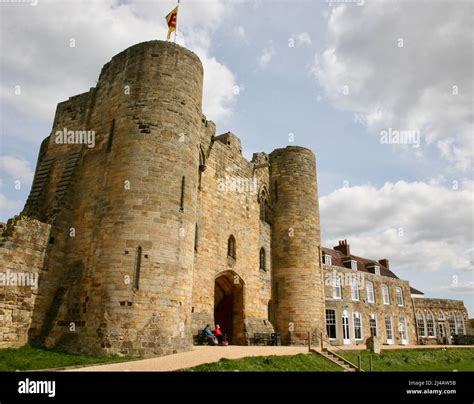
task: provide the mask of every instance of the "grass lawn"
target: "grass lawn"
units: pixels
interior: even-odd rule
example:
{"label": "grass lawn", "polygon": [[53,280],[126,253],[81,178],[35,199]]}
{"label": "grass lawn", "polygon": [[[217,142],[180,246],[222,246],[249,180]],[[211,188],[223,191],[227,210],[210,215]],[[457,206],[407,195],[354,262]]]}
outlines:
{"label": "grass lawn", "polygon": [[128,356],[118,357],[120,356],[92,356],[78,355],[53,351],[41,348],[33,347],[27,345],[20,348],[14,348],[0,349],[0,371],[11,371],[22,370],[45,369],[81,365],[90,365],[108,362],[116,362],[136,359],[134,357]]}
{"label": "grass lawn", "polygon": [[[372,361],[373,371],[451,371],[455,370],[462,371],[474,371],[474,348],[457,348],[455,349],[424,349],[402,350],[387,350],[378,355],[372,354]],[[369,369],[369,357],[370,353],[367,351],[338,351],[339,354],[355,364],[357,364],[359,354],[362,358],[362,369],[368,371]]]}
{"label": "grass lawn", "polygon": [[183,370],[183,371],[202,372],[211,372],[222,371],[226,372],[239,371],[262,371],[266,372],[273,371],[343,371],[340,367],[336,365],[324,358],[316,354],[299,354],[291,356],[270,356],[250,357],[234,360],[222,359],[218,362],[200,365],[195,367]]}

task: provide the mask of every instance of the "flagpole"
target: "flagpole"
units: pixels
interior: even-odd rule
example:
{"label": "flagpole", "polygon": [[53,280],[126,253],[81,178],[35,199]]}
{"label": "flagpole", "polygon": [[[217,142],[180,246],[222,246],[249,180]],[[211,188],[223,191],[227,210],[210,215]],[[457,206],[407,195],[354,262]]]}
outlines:
{"label": "flagpole", "polygon": [[[174,37],[174,41],[176,44],[177,33],[177,29],[178,25],[177,20],[178,22],[178,18],[176,18],[176,25],[174,33],[175,33]],[[177,6],[178,8],[180,3],[180,0],[177,0]],[[177,11],[179,12],[179,7],[178,9]]]}

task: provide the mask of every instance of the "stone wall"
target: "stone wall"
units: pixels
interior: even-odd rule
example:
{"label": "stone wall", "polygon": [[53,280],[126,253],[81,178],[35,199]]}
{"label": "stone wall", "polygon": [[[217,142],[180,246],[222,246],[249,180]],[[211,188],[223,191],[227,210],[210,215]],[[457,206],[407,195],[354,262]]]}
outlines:
{"label": "stone wall", "polygon": [[[240,324],[235,324],[236,332],[233,343],[246,344],[255,332],[274,331],[268,317],[268,309],[271,293],[270,225],[260,219],[259,193],[264,186],[268,187],[268,162],[249,162],[242,156],[240,140],[232,134],[228,133],[211,139],[203,139],[202,143],[206,156],[205,169],[202,173],[201,182],[201,189],[198,193],[198,234],[194,265],[193,290],[193,333],[195,334],[207,324],[214,324],[215,288],[216,278],[225,273],[232,274],[232,278],[243,287],[243,304],[240,310],[235,308]],[[234,236],[236,243],[236,259],[228,258],[228,241],[230,236]],[[259,269],[259,253],[261,248],[265,248],[266,258],[266,269]]]}
{"label": "stone wall", "polygon": [[21,216],[15,216],[2,229],[0,244],[0,348],[15,347],[20,347],[28,342],[28,331],[30,327],[33,310],[38,293],[38,287],[41,283],[43,274],[42,268],[46,253],[50,230],[50,225],[42,223],[37,220]]}
{"label": "stone wall", "polygon": [[[109,353],[148,355],[166,354],[191,348],[191,304],[194,234],[196,220],[203,69],[200,60],[191,52],[171,42],[152,41],[133,46],[117,55],[103,68],[96,88],[59,106],[47,149],[41,159],[53,159],[59,174],[52,173],[41,210],[53,224],[54,247],[46,264],[50,272],[44,297],[38,301],[31,336],[47,346],[92,354]],[[55,144],[54,133],[64,127],[74,130],[95,130],[95,147],[79,146],[79,156],[68,181],[62,181],[66,168],[71,145]],[[57,194],[62,182],[63,204],[56,211],[48,195]]]}
{"label": "stone wall", "polygon": [[323,329],[324,319],[324,296],[320,255],[320,225],[315,156],[312,151],[301,147],[290,146],[283,149],[277,149],[270,154],[271,193],[274,197],[272,243],[273,281],[273,318],[275,326],[282,336],[282,343],[299,344],[305,342],[309,331],[317,338]]}
{"label": "stone wall", "polygon": [[[400,279],[388,277],[331,265],[324,265],[326,309],[334,309],[336,313],[336,339],[331,340],[331,344],[340,345],[344,343],[343,339],[342,320],[343,311],[346,310],[349,318],[350,344],[363,344],[370,335],[369,315],[374,314],[377,326],[377,334],[382,344],[388,344],[385,322],[385,317],[390,317],[393,331],[393,344],[402,344],[399,328],[400,316],[406,319],[408,335],[407,344],[416,344],[416,336],[413,307],[410,295],[410,287],[408,282]],[[342,279],[348,280],[351,275],[359,275],[359,301],[353,301],[351,295],[351,287],[349,281],[342,283],[342,299],[333,299],[332,284],[332,277],[335,273],[342,276]],[[362,339],[356,340],[354,335],[353,317],[354,312],[362,314]],[[368,303],[366,282],[372,282],[375,296],[375,303]],[[388,287],[390,304],[383,304],[382,287],[383,283]],[[397,302],[396,287],[401,287],[403,295],[403,306],[399,306]]]}
{"label": "stone wall", "polygon": [[[408,281],[364,273],[374,284],[376,303],[367,303],[365,289],[361,289],[359,302],[350,300],[350,286],[343,286],[343,299],[332,299],[331,286],[324,284],[324,275],[333,270],[349,273],[351,269],[327,266],[322,270],[319,207],[315,156],[311,150],[292,146],[266,153],[255,153],[250,162],[243,157],[239,138],[229,132],[216,136],[215,124],[202,115],[203,68],[197,55],[171,42],[152,41],[135,45],[116,55],[103,67],[96,87],[58,104],[51,135],[41,144],[33,185],[22,214],[4,226],[0,249],[2,272],[38,274],[39,288],[0,286],[0,347],[20,346],[29,341],[72,352],[99,354],[163,355],[192,348],[192,336],[226,310],[231,343],[248,344],[256,332],[281,332],[283,344],[304,344],[310,331],[316,340],[325,330],[325,308],[337,310],[338,337],[331,343],[342,343],[341,315],[343,311],[362,313],[363,339],[370,335],[368,315],[377,314],[378,334],[385,342],[385,315],[393,319],[394,343],[401,343],[397,325],[401,316],[407,319],[409,344],[416,341],[413,310]],[[92,131],[95,144],[57,143],[57,132]],[[468,318],[460,302],[418,300],[419,310],[435,310],[444,305]],[[381,282],[389,285],[391,305],[382,305]],[[403,289],[404,306],[396,305],[395,286]],[[229,239],[235,240],[235,253],[229,250]]]}
{"label": "stone wall", "polygon": [[[417,325],[418,344],[447,344],[452,343],[451,336],[457,334],[464,334],[473,335],[474,333],[469,321],[467,311],[464,305],[463,301],[450,299],[422,298],[414,298],[413,301],[415,312],[425,324],[421,330]],[[433,321],[433,335],[429,335],[427,325],[429,314],[431,314]],[[455,332],[453,332],[453,325]]]}

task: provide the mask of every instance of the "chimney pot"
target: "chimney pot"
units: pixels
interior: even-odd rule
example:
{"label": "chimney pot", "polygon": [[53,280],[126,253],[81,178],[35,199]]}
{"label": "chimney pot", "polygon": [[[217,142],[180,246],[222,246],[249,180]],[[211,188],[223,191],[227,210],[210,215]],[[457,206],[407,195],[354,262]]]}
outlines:
{"label": "chimney pot", "polygon": [[341,252],[346,256],[350,256],[350,247],[347,243],[347,240],[339,240],[339,245],[334,247],[334,249]]}

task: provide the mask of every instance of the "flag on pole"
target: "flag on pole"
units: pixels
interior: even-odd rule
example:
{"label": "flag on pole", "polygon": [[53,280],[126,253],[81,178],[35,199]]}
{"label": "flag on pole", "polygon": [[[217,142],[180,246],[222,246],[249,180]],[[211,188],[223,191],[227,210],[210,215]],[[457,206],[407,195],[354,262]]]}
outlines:
{"label": "flag on pole", "polygon": [[168,25],[168,31],[167,40],[169,40],[172,32],[176,31],[177,20],[178,6],[177,6],[166,16],[166,20]]}

